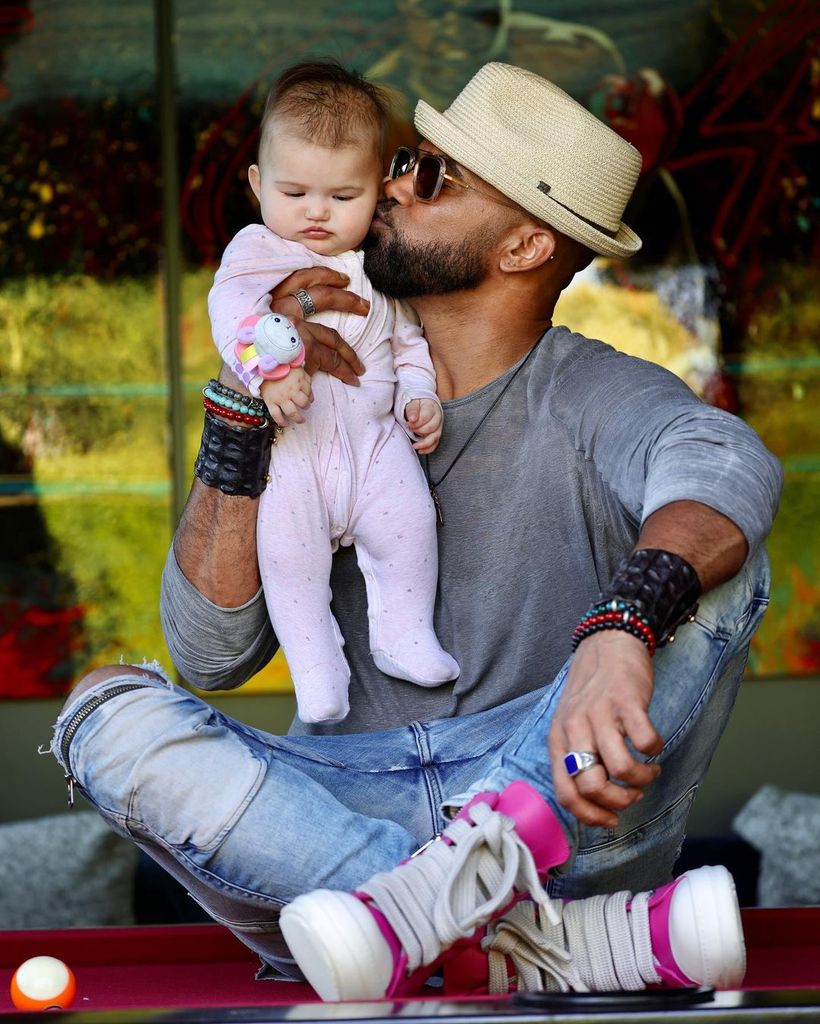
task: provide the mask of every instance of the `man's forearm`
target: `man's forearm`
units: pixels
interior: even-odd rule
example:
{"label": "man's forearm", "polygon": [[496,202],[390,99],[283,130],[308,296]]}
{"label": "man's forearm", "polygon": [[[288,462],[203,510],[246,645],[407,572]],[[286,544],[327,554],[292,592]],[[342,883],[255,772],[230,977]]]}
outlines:
{"label": "man's forearm", "polygon": [[637,547],[662,549],[680,555],[695,569],[703,591],[707,591],[734,576],[742,566],[748,554],[748,543],[741,529],[723,514],[701,503],[693,501],[681,501],[671,503],[657,510],[646,521],[641,530]]}
{"label": "man's forearm", "polygon": [[257,593],[261,584],[257,559],[256,526],[259,498],[227,495],[216,488],[205,486],[200,480],[195,479],[174,540],[174,550],[179,567],[185,576],[200,593],[219,607],[230,608],[242,606]]}

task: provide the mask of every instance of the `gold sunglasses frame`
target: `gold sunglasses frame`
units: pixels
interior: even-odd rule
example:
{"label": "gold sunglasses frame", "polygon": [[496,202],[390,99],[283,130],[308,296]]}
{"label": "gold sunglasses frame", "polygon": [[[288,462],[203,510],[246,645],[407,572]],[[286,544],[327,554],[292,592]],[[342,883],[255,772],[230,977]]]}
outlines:
{"label": "gold sunglasses frame", "polygon": [[[454,176],[447,171],[447,161],[444,156],[409,146],[399,146],[393,154],[388,174],[389,180],[395,180],[413,172],[413,191],[415,200],[422,203],[432,204],[436,202],[445,183],[475,192],[485,198],[489,200],[516,210],[521,210],[520,206],[512,201],[501,197],[494,196]],[[420,158],[431,159],[438,163],[439,169],[439,175],[433,194],[429,199],[418,195],[417,180]],[[410,154],[411,161],[404,171],[399,174],[394,172],[395,164],[398,156],[401,152]]]}

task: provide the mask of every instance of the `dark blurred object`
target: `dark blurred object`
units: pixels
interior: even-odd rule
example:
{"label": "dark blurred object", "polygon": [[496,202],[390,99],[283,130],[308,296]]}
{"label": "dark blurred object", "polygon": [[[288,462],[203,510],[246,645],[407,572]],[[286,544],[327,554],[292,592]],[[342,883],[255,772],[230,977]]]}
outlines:
{"label": "dark blurred object", "polygon": [[733,877],[740,906],[745,907],[753,907],[757,905],[757,886],[760,863],[760,855],[752,846],[738,836],[728,835],[711,837],[687,837],[674,870],[674,875],[678,876],[685,871],[708,865],[724,865]]}
{"label": "dark blurred object", "polygon": [[32,465],[21,450],[0,436],[0,533],[5,541],[0,559],[0,698],[53,697],[67,692],[79,664],[84,659],[85,641],[83,625],[84,611],[78,602],[74,582],[59,569],[59,554],[32,488]]}
{"label": "dark blurred object", "polygon": [[208,922],[212,920],[207,914],[192,898],[181,884],[146,854],[140,850],[137,862],[134,887],[134,904],[135,920],[138,925],[181,924]]}

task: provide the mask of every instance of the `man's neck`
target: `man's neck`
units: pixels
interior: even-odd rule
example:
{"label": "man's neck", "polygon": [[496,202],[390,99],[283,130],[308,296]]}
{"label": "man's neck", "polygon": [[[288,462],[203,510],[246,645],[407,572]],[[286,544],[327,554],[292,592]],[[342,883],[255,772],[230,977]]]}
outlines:
{"label": "man's neck", "polygon": [[503,374],[527,353],[552,322],[542,309],[517,308],[509,293],[505,303],[489,302],[478,292],[460,292],[436,296],[427,296],[411,301],[422,320],[436,373],[436,386],[439,397],[445,401],[459,398],[479,390]]}

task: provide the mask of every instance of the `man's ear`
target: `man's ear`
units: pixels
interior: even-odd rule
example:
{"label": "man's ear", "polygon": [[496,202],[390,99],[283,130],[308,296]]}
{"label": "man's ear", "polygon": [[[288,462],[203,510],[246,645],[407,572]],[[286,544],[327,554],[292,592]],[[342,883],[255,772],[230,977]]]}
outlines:
{"label": "man's ear", "polygon": [[556,239],[554,233],[546,226],[530,222],[526,222],[513,228],[508,234],[499,264],[501,270],[508,273],[535,270],[553,258],[556,247]]}
{"label": "man's ear", "polygon": [[252,164],[248,170],[248,181],[257,200],[261,203],[261,173],[258,164]]}

